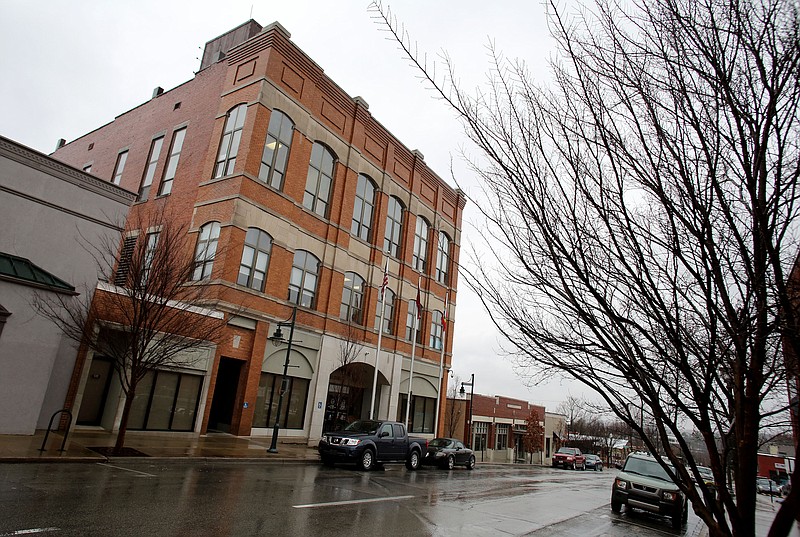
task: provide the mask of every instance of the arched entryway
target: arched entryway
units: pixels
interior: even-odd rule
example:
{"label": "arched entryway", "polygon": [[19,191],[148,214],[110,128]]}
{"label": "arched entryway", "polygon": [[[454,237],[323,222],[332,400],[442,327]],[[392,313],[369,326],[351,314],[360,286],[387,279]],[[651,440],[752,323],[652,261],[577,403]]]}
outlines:
{"label": "arched entryway", "polygon": [[[329,378],[325,415],[323,425],[323,432],[340,429],[349,423],[358,419],[368,419],[372,397],[372,387],[374,375],[374,367],[368,364],[360,362],[354,362],[341,367],[332,372]],[[380,387],[389,385],[388,381],[379,371],[378,376],[378,390],[375,397],[376,406],[380,400]]]}

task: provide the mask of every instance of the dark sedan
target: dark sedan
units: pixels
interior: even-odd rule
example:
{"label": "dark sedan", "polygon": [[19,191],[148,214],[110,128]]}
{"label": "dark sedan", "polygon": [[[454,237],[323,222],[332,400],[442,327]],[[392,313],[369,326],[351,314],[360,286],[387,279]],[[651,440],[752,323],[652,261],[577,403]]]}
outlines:
{"label": "dark sedan", "polygon": [[428,442],[428,448],[422,460],[422,465],[437,466],[446,469],[452,469],[458,465],[464,466],[470,470],[474,469],[476,460],[473,451],[465,446],[461,441],[449,438],[436,438]]}
{"label": "dark sedan", "polygon": [[600,457],[596,455],[592,454],[586,454],[585,465],[585,469],[591,469],[597,471],[603,471],[603,463]]}

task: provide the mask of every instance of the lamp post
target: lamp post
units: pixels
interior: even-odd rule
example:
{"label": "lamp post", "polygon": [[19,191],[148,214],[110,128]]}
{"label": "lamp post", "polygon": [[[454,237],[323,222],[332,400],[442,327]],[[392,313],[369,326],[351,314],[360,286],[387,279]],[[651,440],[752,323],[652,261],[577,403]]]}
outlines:
{"label": "lamp post", "polygon": [[289,326],[290,328],[286,354],[280,388],[278,405],[270,448],[267,451],[271,453],[278,453],[277,442],[279,430],[279,426],[283,400],[286,389],[287,375],[290,360],[290,356],[292,345],[292,340],[295,326],[297,307],[294,306],[290,320],[278,322],[276,330],[270,338],[275,345],[280,344],[283,340],[283,335],[281,331],[281,326]]}
{"label": "lamp post", "polygon": [[473,450],[473,409],[474,387],[474,372],[470,378],[470,382],[461,382],[461,386],[459,391],[460,395],[465,396],[465,386],[470,386],[470,397],[468,429],[468,434],[469,438],[468,443],[468,447]]}

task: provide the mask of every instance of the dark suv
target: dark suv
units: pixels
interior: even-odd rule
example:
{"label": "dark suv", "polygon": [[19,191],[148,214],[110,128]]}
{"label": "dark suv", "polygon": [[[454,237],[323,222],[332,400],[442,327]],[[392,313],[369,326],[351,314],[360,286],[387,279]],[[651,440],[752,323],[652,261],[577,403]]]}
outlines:
{"label": "dark suv", "polygon": [[684,495],[655,458],[647,454],[632,453],[627,458],[612,487],[611,506],[613,512],[619,513],[623,504],[627,509],[634,508],[644,510],[671,518],[672,528],[678,530],[686,521],[688,514],[688,503]]}

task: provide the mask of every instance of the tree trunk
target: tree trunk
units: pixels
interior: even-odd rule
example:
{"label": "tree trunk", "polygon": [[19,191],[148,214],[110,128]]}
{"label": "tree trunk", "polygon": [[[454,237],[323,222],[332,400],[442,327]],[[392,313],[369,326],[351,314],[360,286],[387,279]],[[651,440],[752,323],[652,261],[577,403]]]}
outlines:
{"label": "tree trunk", "polygon": [[136,389],[136,385],[132,383],[126,395],[121,421],[116,440],[112,453],[116,456],[120,454],[124,446],[130,412],[134,398]]}

